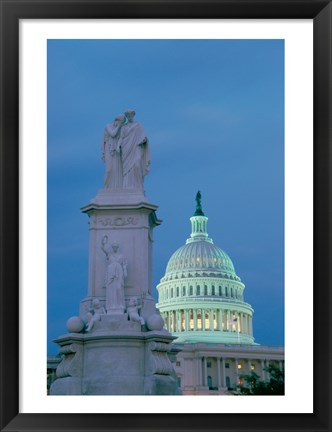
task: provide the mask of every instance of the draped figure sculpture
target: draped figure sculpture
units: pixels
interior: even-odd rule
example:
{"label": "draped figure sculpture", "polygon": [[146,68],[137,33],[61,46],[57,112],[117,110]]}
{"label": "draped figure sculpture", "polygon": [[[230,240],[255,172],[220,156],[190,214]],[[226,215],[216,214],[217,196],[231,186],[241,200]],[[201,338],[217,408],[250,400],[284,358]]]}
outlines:
{"label": "draped figure sculpture", "polygon": [[123,313],[125,309],[124,282],[127,275],[127,263],[125,258],[118,251],[119,247],[118,243],[114,242],[109,250],[106,247],[108,240],[108,236],[104,236],[102,240],[102,249],[106,256],[107,260],[107,266],[105,278],[106,294],[106,306],[107,314],[118,313]]}
{"label": "draped figure sculpture", "polygon": [[104,134],[102,144],[102,158],[105,164],[104,188],[109,189],[115,190],[122,189],[123,181],[122,166],[121,155],[119,151],[117,151],[117,145],[120,135],[121,129],[125,122],[125,115],[118,115],[112,123],[106,125],[104,130]]}
{"label": "draped figure sculpture", "polygon": [[117,143],[117,150],[121,155],[123,178],[123,189],[129,189],[141,192],[144,192],[144,177],[149,173],[150,159],[148,140],[140,123],[134,121],[135,111],[131,110],[126,110],[125,115],[128,121],[121,129],[119,139]]}

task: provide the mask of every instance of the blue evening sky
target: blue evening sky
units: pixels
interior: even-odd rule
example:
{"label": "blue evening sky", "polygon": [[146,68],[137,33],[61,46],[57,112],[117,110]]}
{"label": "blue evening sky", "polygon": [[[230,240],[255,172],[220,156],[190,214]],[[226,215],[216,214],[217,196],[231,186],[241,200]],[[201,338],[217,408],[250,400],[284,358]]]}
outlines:
{"label": "blue evening sky", "polygon": [[154,232],[154,288],[163,275],[170,255],[190,236],[190,219],[195,209],[195,193],[201,190],[203,210],[209,218],[208,231],[215,243],[229,254],[239,275],[246,286],[245,299],[255,310],[253,322],[255,341],[262,344],[284,345],[284,44],[282,40],[48,40],[48,197],[48,354],[59,352],[52,340],[66,332],[66,322],[69,317],[78,314],[80,300],[86,296],[88,279],[88,217],[80,212],[80,207],[89,203],[103,185],[104,169],[100,151],[104,126],[128,108],[136,109],[136,121],[141,122],[149,139],[151,154],[151,171],[144,181],[148,199],[159,206],[157,216],[164,221]]}

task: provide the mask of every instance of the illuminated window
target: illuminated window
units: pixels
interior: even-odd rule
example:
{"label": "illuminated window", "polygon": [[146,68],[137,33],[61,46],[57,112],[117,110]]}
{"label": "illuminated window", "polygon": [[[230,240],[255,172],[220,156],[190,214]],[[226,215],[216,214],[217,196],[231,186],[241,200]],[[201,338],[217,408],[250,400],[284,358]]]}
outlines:
{"label": "illuminated window", "polygon": [[197,327],[198,329],[202,329],[202,322],[201,313],[199,310],[197,313]]}
{"label": "illuminated window", "polygon": [[193,312],[191,309],[190,313],[189,324],[189,330],[193,330],[194,328],[194,321],[193,316]]}
{"label": "illuminated window", "polygon": [[238,369],[242,369],[242,364],[240,362],[238,365]]}
{"label": "illuminated window", "polygon": [[255,370],[255,365],[253,363],[251,366],[251,370]]}
{"label": "illuminated window", "polygon": [[210,325],[209,312],[206,312],[205,315],[205,329],[210,329]]}
{"label": "illuminated window", "polygon": [[185,329],[185,316],[184,311],[181,311],[180,314],[181,326],[181,330],[184,331]]}
{"label": "illuminated window", "polygon": [[198,264],[200,261],[200,257],[197,257],[196,260]]}

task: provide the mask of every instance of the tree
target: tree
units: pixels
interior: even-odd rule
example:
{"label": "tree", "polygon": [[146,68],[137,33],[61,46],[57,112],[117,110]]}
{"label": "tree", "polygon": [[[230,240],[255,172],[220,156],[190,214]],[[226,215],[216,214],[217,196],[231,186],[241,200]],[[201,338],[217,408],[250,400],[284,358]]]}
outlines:
{"label": "tree", "polygon": [[263,369],[271,375],[269,381],[262,381],[259,376],[253,371],[248,375],[243,375],[243,377],[245,384],[240,386],[240,395],[284,395],[284,371],[280,369],[275,365],[271,364],[267,368]]}

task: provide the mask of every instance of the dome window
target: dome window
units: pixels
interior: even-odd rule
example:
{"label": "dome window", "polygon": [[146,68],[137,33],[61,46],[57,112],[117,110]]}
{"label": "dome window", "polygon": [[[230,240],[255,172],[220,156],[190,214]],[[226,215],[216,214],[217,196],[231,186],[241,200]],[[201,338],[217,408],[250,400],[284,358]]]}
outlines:
{"label": "dome window", "polygon": [[208,295],[208,289],[206,284],[204,287],[204,295]]}
{"label": "dome window", "polygon": [[212,286],[212,295],[215,295],[215,286]]}
{"label": "dome window", "polygon": [[196,295],[200,295],[200,287],[199,284],[196,288]]}
{"label": "dome window", "polygon": [[201,312],[199,309],[197,312],[197,329],[200,330],[202,329],[202,317]]}
{"label": "dome window", "polygon": [[207,311],[205,313],[205,328],[206,330],[210,330],[210,313],[211,312]]}
{"label": "dome window", "polygon": [[189,291],[189,295],[192,296],[193,294],[193,286],[190,286]]}
{"label": "dome window", "polygon": [[193,310],[190,310],[189,325],[189,329],[190,331],[194,330],[194,323]]}
{"label": "dome window", "polygon": [[177,287],[176,290],[176,296],[179,297],[179,287]]}
{"label": "dome window", "polygon": [[182,296],[185,296],[186,294],[186,289],[184,285],[182,288]]}

